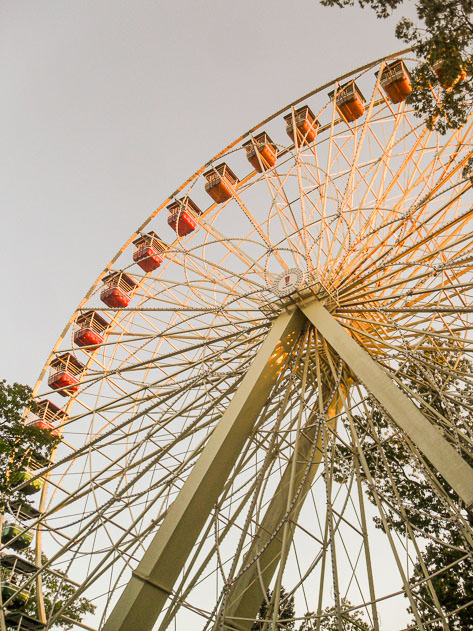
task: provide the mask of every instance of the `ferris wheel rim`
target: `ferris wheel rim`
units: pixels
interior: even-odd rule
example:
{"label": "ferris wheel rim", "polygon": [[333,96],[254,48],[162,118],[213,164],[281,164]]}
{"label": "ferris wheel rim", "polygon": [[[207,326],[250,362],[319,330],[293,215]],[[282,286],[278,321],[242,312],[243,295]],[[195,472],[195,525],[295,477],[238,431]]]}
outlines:
{"label": "ferris wheel rim", "polygon": [[51,361],[74,321],[76,315],[86,303],[105,275],[112,270],[114,264],[120,256],[131,244],[136,237],[141,233],[154,217],[166,207],[189,183],[197,178],[211,164],[226,154],[240,142],[267,123],[292,107],[296,106],[304,100],[351,76],[366,70],[382,62],[405,55],[413,51],[413,47],[408,47],[360,66],[351,71],[338,76],[334,79],[312,90],[281,108],[255,125],[217,153],[189,177],[146,218],[115,254],[90,287],[68,320],[47,358],[33,387],[32,393],[34,397],[37,393]]}
{"label": "ferris wheel rim", "polygon": [[[111,270],[113,265],[119,257],[126,249],[131,243],[134,238],[145,226],[150,221],[161,211],[172,198],[172,196],[161,205],[149,218],[140,228],[138,231],[133,234],[133,235],[121,249],[112,260],[109,265],[101,274],[98,278],[96,282],[91,288],[86,296],[83,301],[79,306],[77,310],[75,311],[62,335],[58,341],[51,354],[51,358],[52,357],[61,344],[67,331],[70,327],[73,321],[76,314],[81,310],[83,305],[85,305],[87,300],[91,296],[106,272]],[[230,145],[224,150],[207,163],[182,185],[173,195],[174,197],[181,190],[190,182],[194,180],[203,172],[205,168],[215,160],[229,152],[235,145],[246,137],[251,135],[252,132],[258,129],[267,122],[277,118],[277,116],[285,111],[289,108],[299,103],[310,96],[315,94],[323,90],[327,87],[333,86],[333,81],[315,90],[294,102],[290,104],[267,119],[266,119],[257,125],[244,135]],[[336,81],[352,76],[358,72],[362,70],[368,70],[372,67],[376,65],[380,61],[397,57],[407,51],[401,51],[400,53],[396,53],[387,57],[384,57],[376,62],[371,63],[339,77]],[[198,250],[204,247],[198,244],[188,249],[190,250],[186,252],[186,256],[188,256],[191,260],[193,256],[192,250],[195,249],[195,256],[197,261],[198,255]],[[402,328],[402,321],[400,326],[398,320],[393,317],[391,322],[387,324],[397,331],[396,327]],[[239,294],[235,284],[233,287],[237,296],[236,301],[243,298],[251,298],[251,291],[249,295]],[[266,324],[260,325],[264,328],[266,325],[266,331],[274,318],[270,315],[266,314]],[[207,232],[207,235],[205,243],[205,247],[215,245],[218,241],[218,239],[214,239],[214,242],[206,240],[210,236],[210,232]],[[348,290],[348,296],[353,295],[357,288],[355,283],[354,287],[352,287],[348,283],[348,289],[346,286],[344,290]],[[246,366],[251,365],[251,355],[249,354],[245,361],[242,365],[242,370],[244,371]],[[380,307],[376,301],[378,300],[375,296],[372,300],[375,306],[375,309],[380,310]],[[142,305],[146,302],[141,302],[137,309],[132,309],[129,311],[145,310]],[[387,326],[386,322],[387,318],[384,320],[376,324],[381,328],[383,326]],[[405,325],[407,330],[409,330],[410,324],[411,321],[408,320]],[[425,286],[421,286],[421,293],[425,293],[427,285]],[[281,237],[280,244],[284,246],[285,237]],[[383,226],[375,226],[376,230],[382,231]],[[212,262],[211,265],[215,268],[218,266],[217,262]],[[370,336],[365,332],[362,331],[362,335],[365,335],[367,340]],[[442,333],[436,333],[432,330],[431,335],[442,335]],[[205,308],[201,306],[198,310],[202,312],[205,311]],[[126,313],[127,309],[116,309],[125,313]],[[399,345],[398,349],[399,357],[402,354]],[[443,310],[446,311],[445,303],[446,302],[442,303]],[[300,232],[300,228],[299,230],[294,229],[294,234]],[[73,403],[73,397],[71,397],[70,402],[71,406]],[[262,245],[262,243],[255,241],[255,244]],[[281,247],[282,248],[275,248],[282,251],[285,248]],[[349,250],[346,250],[346,256],[348,257]],[[187,285],[190,286],[192,282],[188,281]],[[189,314],[189,318],[190,320],[194,317]],[[434,288],[433,287],[432,291],[439,291]],[[350,299],[348,303],[348,309],[350,306]],[[249,237],[245,242],[250,242]],[[216,325],[209,325],[209,329],[210,328]],[[231,240],[231,238],[225,238],[225,240]],[[257,256],[257,262],[261,261]],[[132,379],[130,376],[130,383],[132,383]],[[350,311],[347,317],[350,318]],[[202,298],[202,303],[206,302]],[[255,302],[255,307],[259,304]],[[146,297],[141,299],[145,301]],[[249,307],[246,307],[247,312],[248,311]],[[289,250],[292,248],[287,248],[285,249]],[[368,292],[368,294],[368,300],[370,297]],[[257,348],[256,345],[252,349]],[[386,353],[386,349],[382,352]],[[258,291],[255,288],[254,292]],[[111,342],[112,346],[115,343]],[[341,316],[343,319],[343,312]],[[178,242],[179,238],[175,241]],[[366,210],[369,210],[368,206]],[[170,246],[172,248],[174,244]],[[311,247],[315,248],[315,245]],[[126,266],[124,269],[128,269]],[[209,300],[209,306],[211,303]],[[259,308],[260,312],[261,310],[260,306]],[[211,307],[209,311],[212,311]],[[113,309],[109,310],[113,312]],[[356,309],[355,311],[355,317],[356,315]],[[46,365],[43,374],[46,368],[47,364]],[[39,381],[41,383],[41,377]],[[74,457],[71,455],[71,459]],[[348,500],[348,494],[347,496],[347,502]],[[261,496],[261,502],[263,497]],[[446,301],[448,299],[443,299]],[[467,331],[465,331],[466,336]],[[399,344],[403,343],[401,341]],[[126,423],[130,421],[125,421]],[[123,567],[125,568],[125,563]],[[402,334],[399,336],[402,337]],[[409,52],[409,48],[407,52]],[[309,226],[312,224],[308,224]],[[401,279],[402,282],[402,276]]]}

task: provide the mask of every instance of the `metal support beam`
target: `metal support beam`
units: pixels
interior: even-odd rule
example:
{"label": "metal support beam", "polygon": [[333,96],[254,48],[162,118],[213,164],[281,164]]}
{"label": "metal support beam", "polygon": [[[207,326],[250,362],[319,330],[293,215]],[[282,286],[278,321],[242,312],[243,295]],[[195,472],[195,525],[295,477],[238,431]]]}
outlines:
{"label": "metal support beam", "polygon": [[[298,449],[287,464],[276,491],[267,509],[263,519],[243,560],[242,567],[246,566],[268,542],[272,538],[271,542],[258,559],[259,571],[255,562],[235,582],[228,593],[224,615],[225,629],[250,630],[279,563],[285,563],[286,558],[281,559],[281,551],[283,542],[282,529],[274,538],[274,532],[287,512],[287,508],[293,501],[294,495],[304,479],[304,484],[300,492],[296,503],[288,517],[289,524],[288,543],[292,540],[301,508],[311,487],[322,458],[322,437],[319,426],[311,416],[301,433]],[[329,407],[327,414],[327,424],[333,427],[336,423],[336,418],[342,407],[342,401],[338,393]],[[289,497],[291,485],[291,474],[294,466],[293,497]],[[314,452],[314,442],[318,443]],[[215,629],[219,628],[217,622]],[[312,460],[309,466],[311,455]]]}
{"label": "metal support beam", "polygon": [[275,321],[226,411],[214,430],[207,444],[170,509],[106,622],[102,631],[150,631],[165,603],[200,533],[214,506],[268,396],[277,378],[285,352],[290,351],[302,328],[305,320],[300,311],[296,309],[289,313],[282,313]]}
{"label": "metal support beam", "polygon": [[301,303],[299,307],[311,322],[382,406],[394,421],[409,437],[418,448],[455,491],[467,507],[471,508],[473,504],[473,469],[469,466],[435,426],[429,421],[393,381],[385,371],[351,336],[324,307],[319,301],[315,300],[307,304]]}

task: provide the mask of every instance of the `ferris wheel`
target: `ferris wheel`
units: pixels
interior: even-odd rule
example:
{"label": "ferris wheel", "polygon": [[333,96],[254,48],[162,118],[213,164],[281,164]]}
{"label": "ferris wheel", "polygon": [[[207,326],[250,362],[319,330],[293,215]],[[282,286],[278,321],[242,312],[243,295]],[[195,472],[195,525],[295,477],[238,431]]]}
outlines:
{"label": "ferris wheel", "polygon": [[[30,547],[36,554],[21,571],[21,554],[8,556],[19,576],[3,594],[4,621],[17,629],[49,629],[66,619],[69,605],[86,597],[97,609],[77,627],[109,631],[165,629],[250,630],[258,617],[259,629],[342,629],[354,616],[374,630],[447,629],[453,616],[473,605],[451,605],[442,598],[442,580],[472,563],[473,447],[471,400],[473,197],[468,165],[473,152],[473,120],[444,136],[426,128],[404,101],[411,89],[408,69],[413,61],[405,51],[359,68],[313,91],[263,121],[199,169],[144,221],[97,279],[60,335],[35,389],[39,409],[29,421],[62,436],[48,462],[33,462],[19,487],[36,499],[35,510],[11,506],[5,517],[10,535],[2,536],[3,550]],[[36,589],[37,613],[27,614],[11,604],[31,588]],[[43,597],[44,577],[52,571],[57,578],[57,596]],[[68,584],[68,597],[60,596],[61,584]],[[445,560],[433,564],[433,549]],[[424,503],[411,495],[416,486]]]}

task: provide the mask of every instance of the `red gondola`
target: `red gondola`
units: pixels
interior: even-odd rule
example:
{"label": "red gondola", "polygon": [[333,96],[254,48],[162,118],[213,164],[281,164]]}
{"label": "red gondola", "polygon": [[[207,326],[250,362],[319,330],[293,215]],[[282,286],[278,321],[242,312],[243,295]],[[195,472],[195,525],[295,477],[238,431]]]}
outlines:
{"label": "red gondola", "polygon": [[148,273],[160,267],[160,266],[163,261],[163,253],[166,249],[166,244],[153,232],[142,235],[133,241],[136,249],[133,255],[133,260],[140,266],[142,270]]}
{"label": "red gondola", "polygon": [[446,91],[450,91],[459,83],[463,82],[467,78],[467,74],[465,70],[460,66],[460,71],[455,78],[448,78],[445,66],[445,62],[443,60],[439,60],[433,64],[433,69],[439,81],[442,86]]}
{"label": "red gondola", "polygon": [[103,278],[105,286],[102,290],[100,296],[101,300],[108,306],[111,308],[123,308],[128,306],[134,291],[137,284],[135,280],[129,275],[124,272],[113,272]]}
{"label": "red gondola", "polygon": [[277,160],[277,150],[276,146],[266,132],[262,132],[249,141],[243,144],[246,151],[247,158],[255,170],[260,173],[265,170],[274,166]]}
{"label": "red gondola", "polygon": [[[351,122],[362,116],[365,110],[365,100],[361,92],[354,81],[352,81],[344,85],[338,87],[336,98],[336,106],[341,115],[345,118],[347,122]],[[335,91],[329,92],[329,98],[334,99]]]}
{"label": "red gondola", "polygon": [[51,362],[50,366],[51,372],[49,376],[48,383],[49,387],[56,390],[63,396],[69,396],[78,391],[79,378],[84,369],[84,365],[70,353],[65,353],[54,358]]}
{"label": "red gondola", "polygon": [[239,180],[234,173],[226,163],[221,163],[204,173],[204,177],[206,178],[205,190],[212,198],[217,203],[223,203],[232,197],[234,192],[235,187]]}
{"label": "red gondola", "polygon": [[88,311],[79,315],[76,320],[75,324],[77,328],[74,334],[74,341],[79,347],[96,346],[102,344],[104,340],[104,333],[110,324],[100,315],[94,311]]}
{"label": "red gondola", "polygon": [[186,236],[196,229],[197,223],[195,216],[201,214],[201,210],[197,206],[189,197],[184,197],[174,202],[167,206],[168,214],[168,224],[178,235],[180,237]]}
{"label": "red gondola", "polygon": [[27,423],[28,425],[32,425],[42,430],[50,432],[53,436],[61,436],[62,432],[61,427],[67,419],[67,414],[57,406],[49,400],[44,399],[37,402],[37,408],[34,413],[30,412],[29,419]]}
{"label": "red gondola", "polygon": [[389,64],[386,64],[381,76],[380,82],[383,89],[392,103],[398,103],[404,101],[408,95],[412,92],[412,87],[409,73],[405,65],[402,60],[397,60]]}
{"label": "red gondola", "polygon": [[320,124],[311,110],[306,104],[283,117],[286,123],[286,132],[293,142],[295,141],[294,130],[294,125],[297,131],[297,140],[299,145],[309,144],[315,140]]}

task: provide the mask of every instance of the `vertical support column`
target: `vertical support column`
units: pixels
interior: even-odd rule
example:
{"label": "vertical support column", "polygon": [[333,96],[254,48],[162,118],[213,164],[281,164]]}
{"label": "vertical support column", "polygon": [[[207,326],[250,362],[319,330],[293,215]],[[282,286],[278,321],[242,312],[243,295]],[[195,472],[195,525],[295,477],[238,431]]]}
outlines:
{"label": "vertical support column", "polygon": [[301,312],[296,309],[289,313],[282,313],[275,321],[223,416],[215,428],[207,444],[145,553],[139,565],[104,625],[103,631],[150,631],[165,603],[207,519],[223,488],[232,469],[277,378],[285,352],[289,352],[300,333],[305,320]]}
{"label": "vertical support column", "polygon": [[[274,533],[287,511],[287,507],[294,498],[289,498],[290,483],[292,468],[295,467],[293,488],[295,493],[304,479],[304,484],[297,501],[289,517],[290,524],[288,542],[292,540],[301,508],[311,487],[322,458],[322,437],[319,426],[313,422],[312,416],[301,433],[298,449],[287,464],[278,486],[255,536],[242,562],[244,568],[272,538],[271,542],[266,548],[259,558],[260,577],[258,567],[254,564],[238,578],[229,591],[224,616],[226,629],[233,628],[244,631],[250,630],[265,596],[265,592],[271,581],[279,563],[285,563],[286,558],[281,558],[282,540],[282,530],[274,537]],[[342,401],[338,393],[329,407],[327,414],[327,423],[333,427],[336,423],[336,418],[342,409]],[[312,461],[308,463],[317,441]],[[261,581],[264,587],[263,591]]]}
{"label": "vertical support column", "polygon": [[324,307],[318,300],[305,304],[300,304],[299,307],[316,328],[384,408],[396,424],[401,428],[456,492],[466,506],[471,508],[473,504],[473,469],[469,466],[435,426],[429,421],[377,363],[350,335]]}

